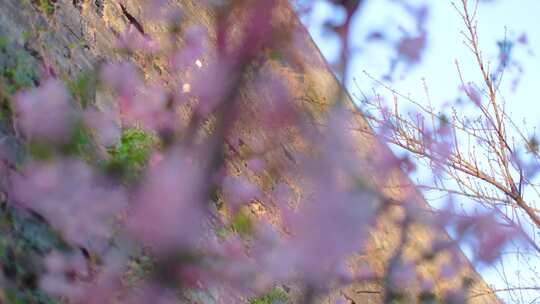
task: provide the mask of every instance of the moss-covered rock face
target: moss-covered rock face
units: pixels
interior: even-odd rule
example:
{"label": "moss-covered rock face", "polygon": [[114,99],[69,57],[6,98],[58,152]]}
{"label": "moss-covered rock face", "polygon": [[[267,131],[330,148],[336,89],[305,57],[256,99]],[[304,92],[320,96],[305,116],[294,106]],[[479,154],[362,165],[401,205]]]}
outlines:
{"label": "moss-covered rock face", "polygon": [[77,102],[82,109],[86,109],[90,104],[94,103],[97,86],[97,79],[95,71],[83,71],[77,75],[76,75],[74,79],[67,79],[67,86],[73,99]]}
{"label": "moss-covered rock face", "polygon": [[55,8],[54,1],[52,0],[34,0],[34,1],[38,7],[44,14],[49,15],[49,16],[54,14]]}
{"label": "moss-covered rock face", "polygon": [[[71,96],[76,119],[72,127],[70,138],[60,146],[40,141],[27,141],[16,136],[14,128],[15,114],[13,110],[14,97],[19,91],[32,88],[39,85],[38,71],[41,64],[39,55],[34,54],[7,37],[0,37],[0,148],[4,159],[9,167],[16,168],[23,166],[26,160],[34,160],[47,161],[57,155],[80,159],[103,168],[124,183],[131,183],[139,177],[149,158],[151,151],[157,147],[158,142],[157,137],[140,129],[132,128],[124,130],[118,143],[100,155],[93,134],[83,124],[81,112],[95,101],[96,82],[94,70],[83,71],[73,78],[66,77],[65,84]],[[7,203],[3,194],[0,203],[0,303],[40,303],[49,304],[58,303],[39,289],[40,278],[45,272],[44,258],[53,251],[64,252],[71,252],[80,250],[70,247],[62,238],[39,214],[19,208]],[[132,263],[126,276],[128,283],[134,283],[149,273],[152,264],[147,255],[134,253]]]}
{"label": "moss-covered rock face", "polygon": [[113,147],[108,150],[109,158],[105,162],[105,168],[107,172],[125,182],[133,182],[140,176],[150,157],[151,152],[158,146],[158,138],[154,135],[137,128],[129,128],[123,131],[120,141],[115,147]]}
{"label": "moss-covered rock face", "polygon": [[[16,208],[11,204],[7,204],[5,195],[3,193],[0,203],[0,287],[0,303],[57,303],[38,288],[40,276],[44,271],[43,258],[53,250],[67,251],[71,250],[58,234],[38,215],[28,211]],[[26,50],[7,37],[0,37],[0,134],[1,142],[0,147],[7,166],[16,168],[23,164],[27,154],[27,150],[21,140],[13,134],[13,114],[12,106],[13,96],[17,91],[35,86],[39,83],[38,72],[38,61]]]}
{"label": "moss-covered rock face", "polygon": [[[0,37],[0,125],[4,131],[6,137],[10,135],[6,133],[14,132],[14,116],[13,107],[15,95],[20,91],[34,87],[40,84],[38,71],[42,67],[41,56],[29,50],[6,37]],[[45,159],[50,158],[53,152],[52,149],[60,149],[62,154],[78,157],[88,160],[95,158],[91,135],[88,132],[81,121],[76,121],[73,126],[71,137],[65,144],[60,147],[55,147],[43,142],[26,142],[26,149],[30,156],[37,159]],[[91,89],[93,83],[92,72],[81,73],[81,76],[66,84],[71,90],[73,100],[79,103],[72,105],[75,111],[88,104],[92,97],[90,92],[95,92],[95,88]],[[23,155],[13,155],[19,162],[23,159]],[[13,150],[13,145],[9,144],[7,148]]]}
{"label": "moss-covered rock face", "polygon": [[72,250],[62,239],[42,218],[35,214],[8,206],[4,201],[0,206],[0,287],[0,302],[12,304],[27,303],[36,303],[51,304],[57,302],[38,289],[40,277],[44,272],[43,258],[52,251],[67,251]]}
{"label": "moss-covered rock face", "polygon": [[32,56],[30,52],[10,41],[8,37],[0,37],[0,75],[3,87],[3,88],[8,94],[12,94],[21,89],[35,86],[39,81],[37,70],[38,65],[36,59]]}
{"label": "moss-covered rock face", "polygon": [[12,109],[11,101],[14,93],[22,89],[29,88],[38,84],[39,80],[37,70],[38,65],[36,59],[26,50],[12,41],[9,37],[0,36],[0,119],[5,128],[11,123]]}
{"label": "moss-covered rock face", "polygon": [[259,297],[253,298],[249,300],[249,304],[287,304],[291,303],[288,296],[286,292],[279,288],[274,288],[267,293]]}

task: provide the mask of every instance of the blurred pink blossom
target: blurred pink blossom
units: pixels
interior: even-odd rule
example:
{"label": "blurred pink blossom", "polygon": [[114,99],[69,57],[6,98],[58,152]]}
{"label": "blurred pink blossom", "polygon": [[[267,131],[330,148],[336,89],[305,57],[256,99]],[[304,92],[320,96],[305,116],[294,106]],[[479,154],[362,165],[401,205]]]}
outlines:
{"label": "blurred pink blossom", "polygon": [[148,0],[143,7],[144,16],[149,19],[152,20],[160,20],[163,16],[166,3],[167,5],[167,0]]}
{"label": "blurred pink blossom", "polygon": [[152,39],[148,36],[140,32],[134,25],[130,24],[125,31],[119,38],[118,43],[118,47],[124,49],[128,50],[133,52],[138,51],[148,54],[152,54],[156,53],[160,50],[160,46],[158,42]]}
{"label": "blurred pink blossom", "polygon": [[451,304],[458,304],[467,303],[467,295],[465,290],[461,289],[457,289],[455,290],[451,290],[447,292],[444,299],[444,303]]}
{"label": "blurred pink blossom", "polygon": [[44,262],[47,274],[42,277],[40,283],[40,287],[45,291],[54,296],[61,297],[59,296],[66,297],[69,299],[77,299],[81,297],[84,292],[84,288],[77,281],[88,279],[89,273],[87,262],[81,254],[74,253],[70,254],[63,254],[59,252],[53,251],[46,257]]}
{"label": "blurred pink blossom", "polygon": [[79,253],[75,252],[65,252],[63,253],[52,251],[45,259],[46,274],[40,278],[40,287],[50,294],[61,299],[67,299],[72,303],[97,304],[108,303],[119,294],[117,294],[121,287],[121,280],[124,270],[125,259],[117,252],[110,251],[103,255],[99,265],[94,265],[90,266],[90,262]]}
{"label": "blurred pink blossom", "polygon": [[260,99],[256,104],[255,102],[256,108],[254,110],[258,117],[258,122],[269,128],[281,128],[289,126],[295,122],[298,117],[291,98],[289,90],[283,82],[284,80],[280,77],[272,72],[267,72],[262,74],[255,84],[255,89]]}
{"label": "blurred pink blossom", "polygon": [[152,284],[148,283],[142,286],[138,286],[137,291],[138,292],[132,293],[131,297],[127,299],[126,304],[145,304],[149,303],[158,304],[173,304],[178,303],[178,297],[173,290],[164,287],[157,284]]}
{"label": "blurred pink blossom", "polygon": [[389,277],[391,288],[395,290],[404,290],[410,287],[414,284],[416,284],[417,276],[414,263],[408,262],[400,262],[392,267]]}
{"label": "blurred pink blossom", "polygon": [[411,63],[418,63],[420,60],[423,52],[426,47],[427,41],[427,33],[424,32],[419,35],[414,37],[406,37],[400,40],[397,46],[398,53],[406,62]]}
{"label": "blurred pink blossom", "polygon": [[247,165],[248,169],[249,169],[255,173],[260,173],[264,171],[265,165],[264,160],[263,160],[260,158],[255,157],[253,158],[252,158],[247,161]]}
{"label": "blurred pink blossom", "polygon": [[208,67],[196,71],[190,94],[198,99],[198,104],[196,108],[198,113],[205,117],[211,114],[219,104],[225,101],[224,99],[233,84],[232,82],[236,76],[234,70],[232,70],[230,64],[226,62],[211,62]]}
{"label": "blurred pink blossom", "polygon": [[69,139],[72,131],[71,127],[75,120],[74,111],[69,102],[69,94],[60,80],[50,79],[39,87],[25,91],[16,95],[15,100],[15,110],[17,123],[26,137],[32,139],[56,142],[63,142]]}
{"label": "blurred pink blossom", "polygon": [[112,89],[120,98],[120,106],[121,108],[125,107],[125,103],[131,99],[135,93],[137,88],[141,86],[143,83],[137,68],[130,63],[126,62],[120,62],[116,63],[110,63],[105,65],[100,72],[100,79],[102,83]]}
{"label": "blurred pink blossom", "polygon": [[135,237],[157,252],[172,250],[190,250],[200,238],[203,230],[204,212],[204,204],[208,203],[203,200],[203,183],[208,182],[203,180],[204,174],[194,158],[188,151],[173,150],[156,165],[152,167],[137,193],[134,206],[128,221],[128,229]]}
{"label": "blurred pink blossom", "polygon": [[276,204],[278,207],[282,208],[292,203],[293,199],[293,194],[294,194],[291,188],[291,187],[286,184],[282,183],[278,183],[280,184],[277,184],[272,192],[272,197],[273,197]]}
{"label": "blurred pink blossom", "polygon": [[256,185],[241,177],[234,177],[228,176],[223,180],[222,184],[225,201],[234,212],[242,205],[250,202],[261,197],[262,193]]}
{"label": "blurred pink blossom", "polygon": [[121,130],[109,113],[100,111],[94,107],[90,107],[84,111],[83,116],[84,122],[86,127],[94,131],[97,137],[98,143],[106,147],[112,146],[116,144],[120,138],[121,134]]}
{"label": "blurred pink blossom", "polygon": [[507,243],[518,235],[518,230],[512,227],[505,227],[498,222],[496,216],[493,214],[481,214],[476,216],[457,219],[456,227],[457,233],[474,248],[477,259],[481,262],[488,264],[495,262],[500,256],[502,250]]}
{"label": "blurred pink blossom", "polygon": [[99,248],[105,245],[112,233],[111,224],[114,216],[123,211],[126,206],[126,196],[123,190],[107,183],[104,179],[95,174],[87,164],[74,160],[58,160],[47,163],[33,163],[27,164],[21,174],[12,174],[12,192],[16,201],[25,207],[31,209],[45,217],[53,227],[61,231],[65,239],[71,243],[89,248]]}
{"label": "blurred pink blossom", "polygon": [[527,35],[526,33],[522,33],[518,38],[517,41],[522,44],[528,44],[529,40]]}
{"label": "blurred pink blossom", "polygon": [[122,118],[125,124],[129,126],[139,126],[147,130],[153,131],[168,130],[173,129],[176,122],[179,118],[174,110],[170,97],[163,86],[157,83],[144,86],[140,86],[135,95],[123,108],[121,112]]}
{"label": "blurred pink blossom", "polygon": [[184,45],[180,50],[172,54],[171,61],[172,67],[178,70],[182,70],[186,69],[191,66],[195,65],[196,61],[200,59],[207,54],[207,31],[204,27],[198,26],[192,26],[187,28],[185,32],[183,37]]}
{"label": "blurred pink blossom", "polygon": [[460,88],[463,90],[469,98],[475,105],[480,106],[481,106],[482,100],[481,101],[481,96],[477,90],[471,85],[467,85]]}

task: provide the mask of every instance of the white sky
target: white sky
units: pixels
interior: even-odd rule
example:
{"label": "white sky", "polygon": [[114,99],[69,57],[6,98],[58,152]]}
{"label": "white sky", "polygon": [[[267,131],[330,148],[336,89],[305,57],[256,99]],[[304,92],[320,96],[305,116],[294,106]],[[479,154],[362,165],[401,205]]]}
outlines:
{"label": "white sky", "polygon": [[[516,94],[505,94],[509,110],[515,119],[527,118],[527,121],[540,123],[540,114],[530,110],[536,109],[534,100],[537,95],[536,89],[540,81],[540,58],[533,53],[540,48],[540,0],[499,0],[480,4],[478,13],[480,46],[484,52],[484,57],[496,67],[498,48],[495,42],[503,39],[506,33],[509,38],[517,37],[526,32],[530,44],[525,47],[514,47],[512,56],[518,59],[524,67],[524,73]],[[474,64],[472,55],[462,42],[463,38],[459,31],[464,30],[463,23],[449,0],[439,0],[423,1],[415,0],[410,3],[428,3],[430,11],[427,27],[429,32],[427,49],[420,64],[406,71],[406,77],[392,83],[392,87],[403,93],[423,99],[422,78],[426,79],[433,101],[442,103],[456,96],[459,81],[454,62],[457,58],[466,79],[473,81],[478,79],[478,72]],[[361,89],[369,92],[374,86],[363,74],[364,70],[377,78],[388,72],[389,58],[393,53],[392,48],[380,43],[366,46],[363,38],[374,28],[384,28],[396,39],[400,34],[399,27],[411,28],[413,21],[400,6],[393,4],[391,0],[367,0],[365,8],[361,14],[355,17],[352,36],[353,44],[361,50],[352,60],[349,72],[350,78],[356,78],[361,85]],[[322,33],[320,25],[325,18],[333,18],[338,20],[343,17],[341,13],[317,0],[320,4],[315,11],[316,18],[311,19],[310,32],[326,57],[331,61],[336,57],[337,38]],[[351,94],[358,94],[358,91],[349,78],[348,87]],[[516,74],[509,73],[505,80],[508,87]],[[403,76],[403,68],[395,76]]]}

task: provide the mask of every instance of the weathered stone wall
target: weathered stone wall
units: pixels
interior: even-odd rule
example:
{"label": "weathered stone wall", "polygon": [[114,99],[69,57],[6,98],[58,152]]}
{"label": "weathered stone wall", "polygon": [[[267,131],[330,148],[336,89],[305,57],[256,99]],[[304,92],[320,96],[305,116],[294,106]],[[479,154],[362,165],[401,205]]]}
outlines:
{"label": "weathered stone wall", "polygon": [[[45,12],[30,0],[0,0],[0,35],[16,41],[22,50],[40,62],[52,66],[60,78],[67,79],[74,77],[82,71],[95,68],[100,62],[118,60],[123,56],[115,50],[117,36],[124,31],[130,22],[115,0],[56,0],[52,10]],[[304,32],[305,47],[295,56],[277,60],[270,60],[267,64],[287,81],[294,93],[297,104],[313,121],[314,126],[324,128],[324,115],[334,103],[336,95],[340,87],[325,61],[305,30],[301,26],[288,5],[284,5],[280,12],[281,18]],[[398,242],[400,229],[396,222],[404,213],[396,206],[385,214],[372,238],[367,255],[355,258],[351,263],[371,265],[376,271],[382,273]],[[356,114],[350,122],[350,131],[356,142],[357,154],[365,160],[366,171],[370,171],[370,165],[374,160],[369,157],[391,152],[371,135],[367,122],[354,108],[348,96],[346,102]],[[397,200],[406,199],[423,208],[429,217],[429,208],[407,177],[400,171],[390,172],[384,183],[377,182],[383,191]],[[197,0],[171,0],[169,5],[182,7],[185,18],[182,25],[199,24],[207,27],[212,38],[212,14]],[[350,286],[334,293],[328,298],[320,301],[333,304],[332,300],[343,295],[352,303],[379,303],[381,299],[381,287],[376,285]],[[304,149],[303,142],[294,130],[289,130],[282,138],[281,147],[265,155],[267,161],[294,167],[295,163],[289,156],[289,151]],[[411,233],[411,242],[405,247],[408,255],[413,256],[428,246],[431,239],[447,237],[444,232],[434,232],[418,224]],[[143,0],[125,1],[128,12],[139,21],[148,35],[156,39],[165,39],[165,29],[146,21],[141,15]],[[498,303],[486,285],[473,270],[469,269],[463,274],[474,280],[471,294],[488,294],[470,299],[474,303]],[[165,62],[150,60],[141,56],[132,58],[149,80],[163,73],[168,73]],[[269,135],[255,124],[247,122],[236,127],[239,136],[263,138]],[[243,95],[243,105],[248,113],[252,113],[253,103],[263,98],[247,86]],[[263,189],[269,189],[273,181],[263,177],[252,177],[257,180]],[[423,266],[426,278],[436,276],[437,266]],[[458,286],[462,283],[457,280],[453,282],[439,282],[438,287],[441,292],[449,285]],[[97,104],[108,105],[107,96],[95,96]],[[242,161],[231,161],[230,168],[242,167]],[[272,214],[271,210],[259,210],[260,213]]]}

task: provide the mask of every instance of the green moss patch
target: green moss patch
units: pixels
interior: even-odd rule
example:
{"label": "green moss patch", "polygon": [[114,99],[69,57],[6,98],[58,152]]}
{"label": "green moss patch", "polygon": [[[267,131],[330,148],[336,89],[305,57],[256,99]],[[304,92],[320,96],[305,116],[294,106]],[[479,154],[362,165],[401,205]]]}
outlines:
{"label": "green moss patch", "polygon": [[158,140],[156,136],[137,128],[130,128],[125,130],[124,130],[119,143],[116,147],[110,148],[108,151],[110,158],[106,161],[105,168],[110,174],[123,180],[129,182],[139,177],[148,160],[153,149],[158,146]]}
{"label": "green moss patch", "polygon": [[279,288],[273,288],[272,290],[265,294],[259,297],[250,299],[248,303],[251,304],[285,304],[289,303],[287,293],[281,289]]}

